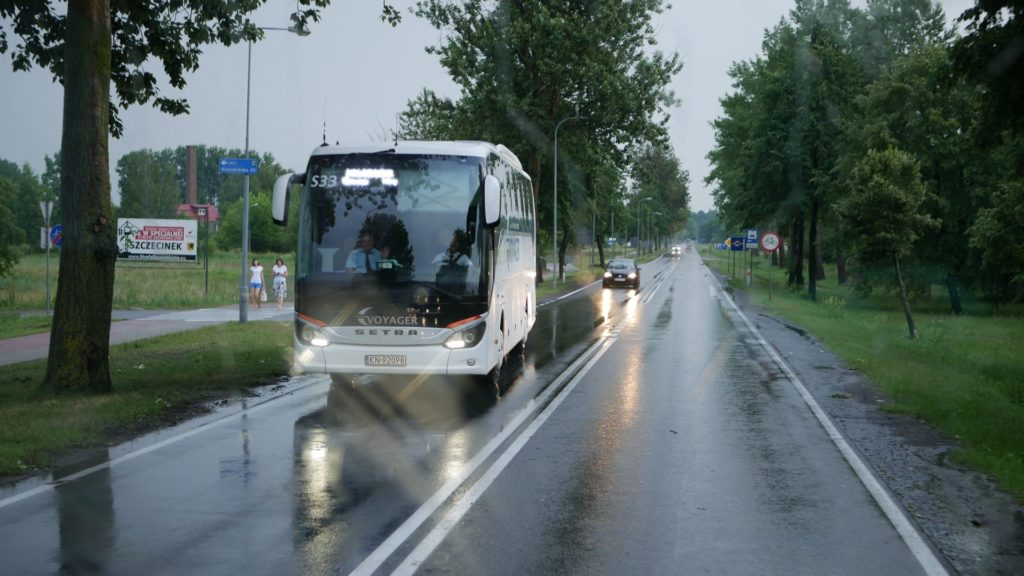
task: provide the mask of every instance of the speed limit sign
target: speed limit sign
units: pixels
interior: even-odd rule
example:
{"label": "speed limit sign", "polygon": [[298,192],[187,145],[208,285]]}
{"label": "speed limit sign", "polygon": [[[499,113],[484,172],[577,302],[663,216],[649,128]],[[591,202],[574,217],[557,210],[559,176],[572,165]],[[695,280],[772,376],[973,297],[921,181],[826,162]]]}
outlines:
{"label": "speed limit sign", "polygon": [[778,249],[781,243],[779,235],[776,232],[768,231],[761,236],[760,242],[761,248],[768,252],[772,252]]}

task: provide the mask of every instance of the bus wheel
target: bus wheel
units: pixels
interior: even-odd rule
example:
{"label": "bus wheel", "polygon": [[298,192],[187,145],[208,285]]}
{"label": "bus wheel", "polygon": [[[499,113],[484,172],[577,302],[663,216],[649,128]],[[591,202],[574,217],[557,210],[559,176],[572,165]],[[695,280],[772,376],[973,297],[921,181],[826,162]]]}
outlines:
{"label": "bus wheel", "polygon": [[480,384],[481,388],[487,395],[496,400],[501,397],[502,393],[501,384],[501,366],[497,365],[490,370],[487,374],[479,377]]}

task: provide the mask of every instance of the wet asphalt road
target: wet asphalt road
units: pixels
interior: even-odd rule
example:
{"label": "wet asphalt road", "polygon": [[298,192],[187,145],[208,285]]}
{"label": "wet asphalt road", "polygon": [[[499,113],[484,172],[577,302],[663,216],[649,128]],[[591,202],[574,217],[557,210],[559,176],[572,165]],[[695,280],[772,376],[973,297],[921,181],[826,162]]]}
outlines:
{"label": "wet asphalt road", "polygon": [[919,574],[922,552],[905,543],[787,377],[735,311],[691,251],[678,260],[661,259],[644,267],[641,291],[600,289],[598,285],[543,307],[524,356],[508,365],[505,396],[496,401],[470,382],[359,380],[357,387],[333,386],[323,378],[300,377],[272,399],[251,402],[243,412],[223,414],[116,449],[96,452],[65,480],[0,492],[0,574],[319,574],[330,573],[559,574]]}

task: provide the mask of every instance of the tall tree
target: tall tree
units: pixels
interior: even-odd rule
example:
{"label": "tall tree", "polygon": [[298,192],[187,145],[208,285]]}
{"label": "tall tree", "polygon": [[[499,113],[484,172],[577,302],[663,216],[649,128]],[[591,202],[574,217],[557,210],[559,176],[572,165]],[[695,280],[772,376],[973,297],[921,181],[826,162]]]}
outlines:
{"label": "tall tree", "polygon": [[[411,103],[402,120],[412,134],[431,137],[485,139],[506,144],[524,160],[525,168],[532,178],[543,239],[554,223],[554,193],[539,193],[552,180],[542,175],[552,172],[554,131],[564,119],[580,114],[579,119],[563,124],[559,133],[560,190],[570,191],[588,171],[602,164],[608,156],[624,167],[629,148],[642,142],[665,140],[666,108],[675,102],[667,87],[681,65],[677,54],[665,55],[649,48],[656,41],[652,18],[663,9],[663,0],[636,0],[580,3],[566,0],[486,1],[423,0],[417,3],[417,14],[445,33],[440,45],[430,48],[462,90],[458,101],[446,100],[426,90]],[[573,205],[583,205],[570,194],[559,194],[559,244],[565,246],[572,237]]]}
{"label": "tall tree", "polygon": [[[44,387],[56,391],[87,390],[102,392],[111,390],[109,367],[109,337],[116,245],[110,197],[108,134],[120,135],[123,128],[110,92],[113,84],[117,104],[123,107],[150,102],[164,112],[179,114],[189,111],[186,100],[161,95],[155,74],[145,68],[152,58],[160,63],[173,88],[184,88],[186,74],[197,69],[203,45],[216,42],[228,45],[262,38],[261,30],[247,18],[263,1],[218,2],[207,0],[154,0],[150,2],[126,2],[115,0],[69,0],[65,13],[63,3],[50,0],[6,0],[0,4],[0,17],[13,20],[13,31],[21,40],[11,48],[5,29],[0,28],[0,54],[11,49],[15,70],[28,70],[34,64],[50,71],[64,85],[61,188],[60,198],[64,239]],[[298,0],[299,10],[292,16],[297,26],[319,18],[319,10],[330,0]],[[386,4],[384,17],[394,22],[398,14]]]}
{"label": "tall tree", "polygon": [[911,311],[901,265],[924,229],[937,224],[933,218],[921,211],[925,198],[924,187],[920,179],[919,165],[911,155],[894,148],[881,151],[872,149],[858,163],[852,174],[853,186],[850,194],[843,199],[841,210],[853,240],[853,247],[859,267],[891,266],[894,279],[907,322],[910,337],[916,339],[918,335]]}
{"label": "tall tree", "polygon": [[967,176],[968,166],[983,161],[970,138],[971,126],[977,117],[979,97],[978,90],[952,75],[947,47],[935,44],[922,44],[891,64],[857,101],[856,111],[847,125],[843,139],[844,159],[841,163],[841,172],[846,176],[869,149],[883,149],[894,146],[910,154],[919,162],[926,193],[926,209],[940,219],[941,226],[928,230],[915,255],[919,263],[919,283],[928,284],[946,284],[952,312],[961,312],[959,286],[972,278],[970,246],[963,240],[968,234],[982,196]]}
{"label": "tall tree", "polygon": [[952,50],[954,67],[960,74],[980,84],[983,90],[982,111],[975,141],[993,161],[978,175],[992,193],[972,227],[970,245],[981,253],[981,265],[985,290],[991,298],[1020,300],[1024,295],[1024,275],[1020,274],[1020,264],[1024,259],[1018,246],[1008,246],[1005,255],[1001,250],[1006,243],[998,240],[1024,228],[1024,212],[1020,208],[1024,203],[1024,3],[1020,0],[976,0],[973,6],[960,15],[959,22],[965,24],[966,34],[956,42]]}

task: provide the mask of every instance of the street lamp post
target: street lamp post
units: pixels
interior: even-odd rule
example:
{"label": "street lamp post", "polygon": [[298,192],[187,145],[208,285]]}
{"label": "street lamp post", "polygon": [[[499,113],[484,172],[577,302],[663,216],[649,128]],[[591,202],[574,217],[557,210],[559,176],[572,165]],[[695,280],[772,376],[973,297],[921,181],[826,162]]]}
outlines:
{"label": "street lamp post", "polygon": [[[249,293],[248,286],[249,249],[250,175],[246,173],[243,180],[242,246],[242,263],[239,290],[239,323],[247,323],[248,315],[248,297]],[[248,41],[248,45],[245,138],[245,147],[244,156],[247,160],[249,156],[250,99],[251,91],[251,52],[252,42]],[[287,28],[273,27],[259,27],[260,30],[286,31],[300,36],[308,36],[309,32],[305,27],[298,24]]]}
{"label": "street lamp post", "polygon": [[558,123],[554,131],[554,184],[553,188],[554,192],[553,213],[553,263],[552,286],[557,286],[559,274],[557,227],[558,180],[558,131],[561,125],[567,121],[580,118],[577,111],[574,116],[565,118]]}

